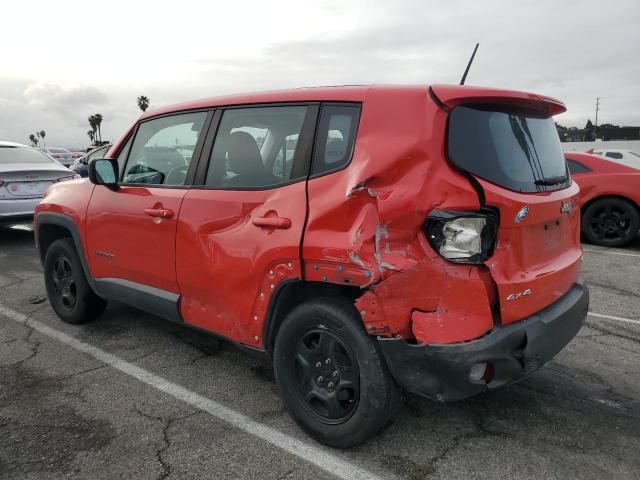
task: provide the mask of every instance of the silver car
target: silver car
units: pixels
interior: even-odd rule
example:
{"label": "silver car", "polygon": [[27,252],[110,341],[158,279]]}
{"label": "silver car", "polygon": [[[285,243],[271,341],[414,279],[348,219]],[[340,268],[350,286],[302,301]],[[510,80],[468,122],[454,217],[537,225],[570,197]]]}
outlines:
{"label": "silver car", "polygon": [[40,150],[59,162],[65,166],[70,166],[73,162],[75,158],[72,152],[63,148],[59,148],[53,147],[51,148],[40,148]]}
{"label": "silver car", "polygon": [[47,187],[56,182],[73,179],[81,177],[37,149],[16,143],[8,142],[0,142],[0,224],[9,224],[31,219],[36,206],[42,198]]}

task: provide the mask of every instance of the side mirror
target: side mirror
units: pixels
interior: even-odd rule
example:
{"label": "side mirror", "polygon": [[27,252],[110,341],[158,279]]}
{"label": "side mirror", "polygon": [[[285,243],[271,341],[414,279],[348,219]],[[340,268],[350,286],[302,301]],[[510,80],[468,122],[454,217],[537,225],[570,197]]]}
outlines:
{"label": "side mirror", "polygon": [[114,159],[96,158],[90,160],[88,164],[88,176],[91,182],[97,185],[103,185],[113,190],[117,189],[119,170],[118,163]]}

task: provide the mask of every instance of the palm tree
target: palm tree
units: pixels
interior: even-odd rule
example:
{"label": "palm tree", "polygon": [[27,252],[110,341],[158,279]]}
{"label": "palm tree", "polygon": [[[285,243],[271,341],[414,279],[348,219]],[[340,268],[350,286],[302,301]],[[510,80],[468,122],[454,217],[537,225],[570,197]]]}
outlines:
{"label": "palm tree", "polygon": [[92,140],[94,143],[97,138],[97,126],[96,122],[95,117],[96,116],[92,115],[88,117],[88,121],[91,127],[93,133],[93,137]]}
{"label": "palm tree", "polygon": [[98,132],[98,136],[100,143],[102,143],[101,132],[101,125],[103,118],[101,114],[97,113],[94,116],[94,118]]}
{"label": "palm tree", "polygon": [[34,134],[30,134],[29,136],[29,140],[31,141],[32,146],[37,147],[37,139],[35,135]]}
{"label": "palm tree", "polygon": [[46,147],[46,144],[44,138],[45,140],[46,132],[43,130],[42,129],[39,133],[41,138],[42,138],[43,143],[43,147],[47,148]]}
{"label": "palm tree", "polygon": [[93,130],[88,130],[87,133],[88,137],[89,136],[91,144],[92,145],[94,144],[95,134]]}
{"label": "palm tree", "polygon": [[144,96],[139,96],[137,99],[137,104],[140,109],[144,112],[146,111],[150,103],[150,101],[148,97]]}

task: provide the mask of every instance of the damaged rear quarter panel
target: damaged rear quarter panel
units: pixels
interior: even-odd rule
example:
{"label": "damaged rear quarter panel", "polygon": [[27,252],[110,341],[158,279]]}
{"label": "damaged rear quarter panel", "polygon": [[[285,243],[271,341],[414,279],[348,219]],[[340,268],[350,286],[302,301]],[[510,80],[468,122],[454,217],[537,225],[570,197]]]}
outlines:
{"label": "damaged rear quarter panel", "polygon": [[421,228],[428,212],[435,208],[472,210],[480,208],[477,195],[466,179],[451,169],[445,160],[445,136],[447,115],[429,99],[427,87],[395,88],[392,95],[383,87],[372,87],[364,101],[352,163],[343,170],[308,181],[309,214],[303,244],[304,275],[307,280],[357,285],[366,291],[356,302],[369,333],[388,336],[398,335],[419,341],[459,341],[479,336],[492,327],[487,285],[478,268],[446,263],[427,243]]}

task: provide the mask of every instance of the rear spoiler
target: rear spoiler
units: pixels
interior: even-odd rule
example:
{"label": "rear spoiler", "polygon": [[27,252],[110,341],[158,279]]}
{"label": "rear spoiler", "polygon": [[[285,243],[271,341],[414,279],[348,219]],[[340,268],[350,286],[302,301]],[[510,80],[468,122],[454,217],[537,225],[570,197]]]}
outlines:
{"label": "rear spoiler", "polygon": [[539,110],[553,116],[566,111],[566,106],[560,101],[554,98],[531,93],[482,87],[451,85],[432,85],[429,89],[430,94],[436,103],[444,109],[449,110],[461,104],[478,104],[482,103],[495,104],[506,104],[524,107]]}

